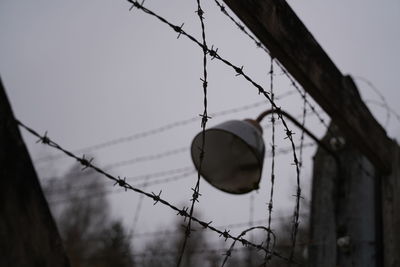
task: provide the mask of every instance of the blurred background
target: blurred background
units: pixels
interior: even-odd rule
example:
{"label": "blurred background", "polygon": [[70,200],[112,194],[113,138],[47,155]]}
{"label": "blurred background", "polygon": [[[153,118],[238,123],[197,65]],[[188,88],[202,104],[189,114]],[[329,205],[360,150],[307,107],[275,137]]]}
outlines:
{"label": "blurred background", "polygon": [[[137,9],[129,10],[130,4],[125,1],[88,0],[84,1],[15,1],[3,0],[0,4],[0,72],[16,117],[41,133],[48,132],[48,136],[69,150],[94,158],[94,163],[116,176],[125,177],[129,183],[154,193],[162,192],[162,197],[179,207],[189,206],[197,176],[189,154],[192,138],[199,132],[203,109],[202,68],[202,50],[183,36],[177,39],[177,34],[164,24]],[[102,177],[88,170],[83,171],[74,161],[47,147],[36,143],[37,139],[22,132],[73,266],[173,266],[183,238],[185,222],[172,211],[132,192],[119,189]],[[353,76],[364,100],[390,137],[398,139],[400,133],[398,73],[400,38],[400,3],[396,1],[377,1],[325,2],[313,1],[287,1],[342,72]],[[263,175],[259,190],[245,195],[231,195],[217,190],[201,179],[199,203],[195,205],[195,215],[223,230],[228,228],[234,236],[253,225],[267,225],[270,186],[271,122],[266,119],[263,123],[266,152]],[[254,118],[271,106],[256,89],[231,69],[214,59],[208,63],[208,112],[211,117],[207,127],[232,119]],[[220,10],[214,1],[203,1],[207,44],[213,45],[221,55],[244,70],[255,81],[269,89],[270,57],[241,32]],[[290,247],[290,229],[295,205],[296,173],[283,126],[278,122],[276,132],[276,177],[272,225],[277,237],[277,250],[285,254]],[[184,266],[219,266],[230,243],[211,231],[197,229],[190,240],[184,260]],[[171,0],[167,1],[147,0],[144,5],[177,25],[184,23],[184,30],[201,40],[201,31],[196,1]],[[306,260],[307,256],[308,207],[311,199],[312,165],[316,146],[307,136],[304,145],[301,175],[302,199],[297,258]],[[275,63],[274,88],[277,105],[302,121],[303,99]],[[262,262],[263,254],[238,245],[227,263],[236,266],[256,266]],[[305,126],[321,138],[327,129],[308,108]],[[244,237],[260,244],[267,234],[255,230]],[[290,124],[296,145],[300,143],[301,130]],[[329,118],[309,96],[318,113],[329,124]],[[276,259],[278,266],[285,264]]]}

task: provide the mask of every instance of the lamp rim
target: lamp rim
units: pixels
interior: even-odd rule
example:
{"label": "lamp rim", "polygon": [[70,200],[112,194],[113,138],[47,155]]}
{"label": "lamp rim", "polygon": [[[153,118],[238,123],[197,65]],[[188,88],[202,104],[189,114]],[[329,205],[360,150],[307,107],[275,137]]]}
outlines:
{"label": "lamp rim", "polygon": [[[224,192],[237,195],[245,194],[251,192],[251,191],[259,189],[259,184],[261,179],[263,167],[263,160],[259,158],[258,154],[255,148],[254,148],[245,142],[241,137],[236,134],[226,130],[218,128],[210,128],[205,130],[205,132],[207,132],[214,131],[227,133],[233,135],[248,147],[253,155],[256,159],[258,163],[259,168],[259,172],[258,179],[256,183],[255,182],[256,186],[245,191],[239,192],[234,192],[227,190],[225,190],[211,183],[209,178],[205,175],[200,172],[196,164],[193,153],[193,148],[194,142],[197,138],[203,134],[203,132],[198,133],[193,139],[191,145],[191,157],[196,169],[204,179],[205,180],[211,185],[216,188]],[[247,123],[253,127],[258,131],[259,131],[255,126],[250,123]],[[231,120],[234,121],[244,122],[246,121],[240,120]],[[264,155],[261,156],[264,157]]]}

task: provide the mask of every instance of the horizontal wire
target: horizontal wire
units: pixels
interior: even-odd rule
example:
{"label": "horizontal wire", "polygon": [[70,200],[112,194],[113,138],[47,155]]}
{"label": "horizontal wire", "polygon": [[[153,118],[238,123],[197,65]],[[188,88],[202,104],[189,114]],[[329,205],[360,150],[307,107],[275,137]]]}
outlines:
{"label": "horizontal wire", "polygon": [[[183,174],[165,178],[153,181],[144,182],[139,184],[135,184],[132,186],[139,187],[145,187],[177,181],[187,177],[196,172],[192,166],[191,170],[186,170]],[[48,191],[49,195],[56,194],[58,195],[63,194],[68,194],[72,190],[76,192],[83,190],[90,191],[91,187],[90,185],[86,185],[82,186],[78,186],[70,188],[61,189],[57,189],[53,191]],[[89,199],[93,198],[102,197],[105,195],[122,193],[125,191],[121,189],[122,190],[110,190],[99,192],[89,193],[84,196],[85,199]],[[79,200],[82,197],[78,196],[74,196],[65,198],[58,200],[54,200],[49,203],[55,205],[65,203],[69,201]],[[276,156],[288,154],[292,152],[292,147],[287,147],[276,150]],[[303,148],[313,147],[317,145],[313,142],[303,144]],[[297,146],[296,149],[300,148],[300,146]],[[268,154],[267,157],[271,157]],[[181,170],[185,170],[183,167]]]}
{"label": "horizontal wire", "polygon": [[[198,116],[194,117],[177,121],[152,129],[126,136],[120,137],[106,141],[96,144],[73,150],[73,153],[87,153],[113,146],[133,141],[150,136],[162,133],[175,128],[193,123],[198,122],[199,118]],[[253,109],[264,105],[267,103],[264,101],[258,101],[258,102],[224,110],[217,112],[209,114],[209,116],[214,117],[224,116],[237,113],[248,110]],[[60,159],[65,158],[65,155],[61,154],[47,156],[34,160],[34,163],[41,163],[48,162]],[[275,97],[278,99],[282,99],[292,95],[296,92],[292,90],[290,90]]]}
{"label": "horizontal wire", "polygon": [[[137,157],[126,160],[123,160],[119,161],[109,164],[104,167],[103,168],[108,171],[118,167],[123,167],[133,165],[138,163],[142,163],[150,161],[158,160],[164,158],[177,155],[189,151],[189,146],[184,146],[186,147],[181,147],[172,149],[159,153],[142,156]],[[81,177],[87,175],[87,173],[83,172],[79,173],[81,174],[77,174],[64,176],[64,178],[75,177]],[[44,177],[41,179],[48,180],[52,179],[55,177]]]}
{"label": "horizontal wire", "polygon": [[[83,199],[86,200],[94,198],[100,198],[112,194],[118,194],[126,191],[123,189],[99,191],[96,189],[97,192],[90,193],[90,187],[86,186],[88,187],[82,188],[78,188],[74,191],[82,190],[86,190],[89,192],[83,196],[79,196],[77,195],[65,198],[54,200],[52,200],[48,203],[51,205],[56,205]],[[134,187],[143,188],[151,186],[173,182],[186,178],[195,173],[194,168],[192,171],[170,177],[165,178],[152,181],[145,182],[137,184],[133,184]],[[68,191],[64,192],[58,192],[58,194],[67,194],[70,192]]]}
{"label": "horizontal wire", "polygon": [[[195,169],[191,166],[187,166],[187,167],[178,168],[162,171],[139,175],[138,176],[126,177],[127,181],[137,182],[138,181],[142,180],[146,180],[163,177],[164,176],[172,175],[182,173],[186,173]],[[48,183],[51,187],[51,183],[58,183],[56,188],[51,188],[53,187],[48,188],[47,193],[52,194],[56,194],[68,192],[70,190],[75,192],[81,190],[86,189],[90,189],[91,185],[90,184],[78,185],[79,186],[70,185],[67,180],[65,183],[61,184],[61,181],[58,181],[54,182],[54,179],[48,178],[51,182]],[[65,177],[59,177],[55,179],[62,179]],[[67,179],[73,176],[68,176]],[[79,174],[80,176],[83,174]]]}

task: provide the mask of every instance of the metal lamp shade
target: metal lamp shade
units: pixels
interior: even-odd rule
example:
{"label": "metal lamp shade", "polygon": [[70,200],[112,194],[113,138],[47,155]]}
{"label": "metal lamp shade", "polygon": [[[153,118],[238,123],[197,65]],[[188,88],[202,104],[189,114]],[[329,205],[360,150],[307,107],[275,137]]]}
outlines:
{"label": "metal lamp shade", "polygon": [[253,121],[246,120],[242,121],[236,120],[231,120],[206,130],[205,135],[205,139],[204,156],[201,168],[200,167],[200,156],[202,144],[202,133],[200,133],[193,139],[191,150],[192,159],[197,169],[201,169],[200,173],[210,184],[223,191],[235,194],[243,194],[259,188],[258,186],[261,176],[265,151],[261,128]]}

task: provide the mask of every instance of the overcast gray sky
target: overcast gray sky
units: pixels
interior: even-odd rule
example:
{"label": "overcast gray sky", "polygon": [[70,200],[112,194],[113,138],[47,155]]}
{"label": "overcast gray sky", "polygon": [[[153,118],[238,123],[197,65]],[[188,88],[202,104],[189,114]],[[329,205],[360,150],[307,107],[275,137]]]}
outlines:
{"label": "overcast gray sky", "polygon": [[[159,127],[169,123],[198,116],[202,111],[202,50],[184,37],[177,39],[176,33],[152,17],[138,10],[128,11],[130,5],[125,1],[87,0],[56,1],[52,0],[24,1],[3,0],[0,4],[0,73],[16,116],[22,121],[42,133],[48,131],[50,137],[66,148],[72,150]],[[400,1],[300,1],[288,2],[343,73],[366,78],[376,86],[396,112],[400,113],[398,85],[400,81],[398,63],[400,59]],[[207,42],[213,44],[223,56],[243,68],[256,81],[268,87],[269,57],[240,32],[218,9],[213,1],[204,1]],[[189,146],[193,137],[200,129],[200,118],[196,122],[161,133],[92,152],[96,163],[103,165]],[[208,111],[212,113],[263,101],[257,90],[224,65],[214,60],[209,63],[209,78]],[[202,181],[200,202],[197,206],[203,218],[218,225],[247,221],[249,217],[250,195],[233,196],[220,192]],[[171,0],[167,1],[147,0],[144,4],[177,25],[185,22],[185,30],[200,39],[200,25],[196,13],[196,1]],[[294,205],[295,173],[290,156],[277,157],[276,207],[274,217],[291,215]],[[111,173],[128,177],[192,165],[187,148],[183,153],[146,162],[113,169]],[[153,206],[152,201],[145,199],[136,232],[154,231],[161,226],[166,228],[175,217],[175,213],[160,205]],[[150,187],[148,191],[164,190],[162,196],[179,206],[188,205],[195,179],[194,174],[186,179]],[[138,197],[134,192],[110,195],[113,205],[113,216],[121,217],[127,225],[131,224]],[[267,158],[260,190],[254,196],[255,219],[266,219],[266,203],[268,199],[270,162]],[[49,167],[54,175],[59,175],[73,164],[69,158],[35,165],[40,175],[48,174]],[[270,106],[266,103],[262,106],[226,116],[217,116],[208,122],[208,127],[229,119],[253,118]],[[306,148],[302,180],[305,198],[310,199],[309,189],[312,161],[315,148]],[[23,133],[33,160],[56,153],[35,143],[36,139]],[[297,94],[277,101],[284,109],[295,115],[302,113],[301,99]],[[274,85],[277,95],[293,90],[284,76],[277,75]],[[364,99],[380,100],[378,96],[362,81],[356,80]],[[321,137],[325,129],[310,115],[305,125]],[[393,116],[387,129],[390,137],[399,137],[399,123]],[[381,123],[385,124],[386,110],[371,104],[371,110]],[[289,145],[282,135],[278,135],[278,147],[283,148]],[[265,142],[269,145],[270,131],[265,128]],[[295,128],[297,142],[301,132]],[[281,134],[284,130],[279,126],[278,130]]]}

